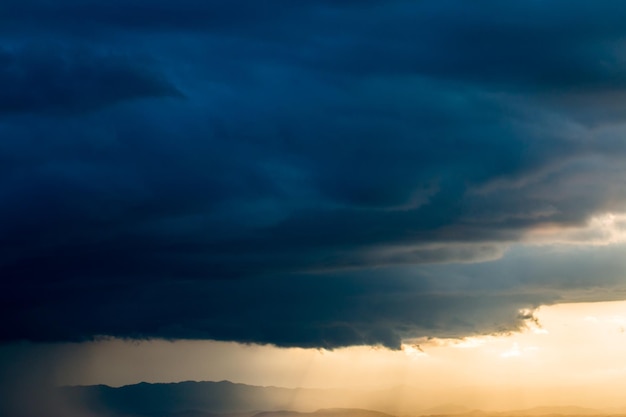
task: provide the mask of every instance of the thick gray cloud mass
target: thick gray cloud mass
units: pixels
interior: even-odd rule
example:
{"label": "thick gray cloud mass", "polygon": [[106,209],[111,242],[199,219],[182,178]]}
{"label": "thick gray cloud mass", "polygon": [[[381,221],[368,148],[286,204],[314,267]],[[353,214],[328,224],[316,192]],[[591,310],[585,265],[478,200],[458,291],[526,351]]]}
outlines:
{"label": "thick gray cloud mass", "polygon": [[619,250],[608,248],[548,259],[540,251],[524,254],[520,263],[504,250],[540,226],[571,228],[584,225],[593,215],[626,211],[626,148],[623,100],[626,91],[625,6],[612,2],[393,1],[194,1],[6,1],[0,9],[0,307],[3,317],[0,340],[82,340],[103,334],[124,337],[203,338],[284,345],[335,347],[356,344],[380,344],[396,348],[404,337],[455,336],[516,330],[527,317],[519,311],[558,301],[614,298],[623,287]]}

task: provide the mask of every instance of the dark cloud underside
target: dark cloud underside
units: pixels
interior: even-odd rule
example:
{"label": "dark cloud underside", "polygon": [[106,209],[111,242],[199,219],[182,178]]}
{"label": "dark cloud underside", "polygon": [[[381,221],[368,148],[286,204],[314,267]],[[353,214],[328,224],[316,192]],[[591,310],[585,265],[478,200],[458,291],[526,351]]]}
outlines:
{"label": "dark cloud underside", "polygon": [[[504,250],[540,226],[573,228],[602,213],[623,212],[626,207],[624,117],[626,8],[615,2],[571,2],[349,1],[265,1],[91,2],[5,1],[0,8],[0,271],[2,278],[2,340],[81,340],[99,335],[130,337],[205,338],[295,346],[399,345],[400,339],[421,336],[455,336],[513,330],[524,324],[518,310],[575,298],[586,290],[603,300],[622,283],[591,260],[593,278],[564,267],[556,273],[542,257],[531,278],[502,269],[511,263]],[[459,289],[459,277],[473,276],[482,267],[485,274]]]}

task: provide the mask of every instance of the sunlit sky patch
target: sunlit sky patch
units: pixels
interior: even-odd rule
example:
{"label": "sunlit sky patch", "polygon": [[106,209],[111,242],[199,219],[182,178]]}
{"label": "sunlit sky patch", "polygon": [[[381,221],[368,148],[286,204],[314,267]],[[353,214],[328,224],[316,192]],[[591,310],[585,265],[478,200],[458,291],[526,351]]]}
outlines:
{"label": "sunlit sky patch", "polygon": [[[626,359],[623,354],[626,344],[626,302],[620,302],[562,304],[540,308],[536,314],[537,322],[529,322],[526,329],[518,333],[496,336],[479,336],[462,339],[431,339],[407,341],[401,351],[391,351],[385,348],[355,347],[328,350],[274,347],[209,341],[150,341],[136,342],[109,340],[88,343],[39,346],[3,347],[3,353],[31,362],[29,372],[45,374],[61,385],[107,384],[117,386],[145,381],[154,382],[194,380],[228,380],[255,385],[288,387],[381,389],[405,384],[418,392],[433,391],[432,405],[443,400],[444,392],[452,403],[456,394],[460,402],[467,401],[459,392],[469,385],[485,391],[485,396],[477,395],[469,405],[498,408],[506,405],[488,402],[486,392],[507,389],[524,389],[526,401],[516,406],[548,404],[552,399],[540,392],[561,388],[572,395],[564,395],[560,402],[599,407],[597,395],[609,402],[601,406],[619,405],[619,389],[626,380]],[[579,390],[585,386],[590,392],[580,397]]]}

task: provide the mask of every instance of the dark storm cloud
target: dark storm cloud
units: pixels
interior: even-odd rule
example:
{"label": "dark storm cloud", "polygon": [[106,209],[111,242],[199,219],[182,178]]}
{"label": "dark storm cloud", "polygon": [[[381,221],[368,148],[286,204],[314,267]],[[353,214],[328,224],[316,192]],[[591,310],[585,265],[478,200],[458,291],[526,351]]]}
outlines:
{"label": "dark storm cloud", "polygon": [[[85,340],[95,333],[124,337],[201,338],[261,343],[272,343],[285,346],[323,347],[330,348],[360,344],[379,344],[398,349],[402,338],[414,336],[450,336],[502,332],[524,326],[520,309],[536,306],[539,301],[551,301],[555,295],[469,293],[436,293],[427,282],[419,285],[383,276],[367,278],[333,274],[324,276],[274,276],[269,279],[243,282],[230,280],[196,282],[183,281],[153,282],[150,286],[92,281],[88,284],[48,285],[40,294],[29,294],[31,304],[26,308],[18,294],[4,294],[17,312],[10,320],[7,331],[13,337],[25,337],[39,341],[70,340]],[[59,306],[54,300],[65,299],[65,306]],[[388,280],[386,285],[377,284],[378,280]],[[185,303],[172,303],[179,298]]]}
{"label": "dark storm cloud", "polygon": [[99,56],[89,51],[70,51],[45,45],[15,50],[8,49],[0,50],[0,113],[21,113],[44,112],[62,114],[89,111],[127,100],[145,97],[154,97],[175,96],[179,94],[173,86],[157,74],[133,64],[128,58],[112,56]]}
{"label": "dark storm cloud", "polygon": [[513,261],[491,262],[537,226],[578,227],[595,214],[623,211],[626,203],[622,99],[626,83],[623,41],[626,7],[610,2],[546,2],[374,1],[275,1],[66,2],[4,2],[0,14],[0,253],[2,340],[81,340],[95,336],[201,338],[307,346],[375,344],[397,347],[403,337],[452,336],[513,330],[524,324],[522,310],[546,303],[571,300],[588,291],[590,299],[606,299],[621,288],[621,281],[599,267],[590,251],[590,277],[566,268],[554,270],[546,257],[527,257],[526,263],[538,262],[533,276],[499,269]]}
{"label": "dark storm cloud", "polygon": [[608,250],[578,249],[570,253],[542,248],[515,251],[509,256],[497,262],[459,265],[429,265],[418,269],[402,267],[365,271],[337,272],[330,274],[280,275],[244,280],[152,280],[149,286],[136,282],[92,279],[88,282],[39,286],[39,293],[31,290],[26,301],[17,291],[3,294],[3,306],[13,303],[6,331],[12,338],[21,337],[42,341],[87,339],[95,333],[123,337],[152,337],[231,340],[243,342],[272,343],[280,346],[333,347],[366,344],[378,344],[397,349],[403,339],[424,336],[453,337],[513,331],[524,327],[533,316],[527,311],[545,303],[621,299],[626,293],[623,283],[623,271],[626,266],[622,245]]}

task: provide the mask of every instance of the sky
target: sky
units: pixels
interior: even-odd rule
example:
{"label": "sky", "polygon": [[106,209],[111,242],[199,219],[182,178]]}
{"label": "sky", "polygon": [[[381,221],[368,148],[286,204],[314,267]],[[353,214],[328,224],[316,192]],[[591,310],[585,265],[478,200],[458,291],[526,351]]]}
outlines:
{"label": "sky", "polygon": [[[225,380],[259,386],[324,389],[347,389],[359,392],[376,392],[389,389],[398,415],[412,415],[451,404],[491,411],[532,408],[539,406],[582,406],[613,413],[624,412],[623,387],[626,382],[626,358],[623,353],[626,346],[626,301],[574,303],[543,306],[536,312],[537,321],[528,323],[525,330],[505,335],[488,335],[463,338],[425,338],[406,340],[399,350],[362,346],[333,349],[278,348],[274,346],[198,340],[175,341],[153,340],[135,341],[111,339],[80,343],[38,344],[27,343],[0,346],[0,374],[6,379],[17,380],[25,376],[33,382],[64,386],[105,384],[116,387],[142,382],[219,381]],[[294,393],[293,404],[313,410],[323,407]],[[325,398],[338,394],[330,392]]]}
{"label": "sky", "polygon": [[[403,358],[415,341],[485,340],[485,346],[515,340],[509,352],[522,351],[529,329],[541,324],[541,314],[566,309],[571,320],[589,304],[626,300],[626,109],[626,5],[614,1],[376,0],[154,1],[139,0],[3,0],[0,11],[0,360],[11,365],[0,379],[0,388],[6,393],[13,374],[33,375],[34,380],[118,384],[148,379],[225,378],[265,384],[254,366],[221,373],[210,366],[186,374],[158,361],[158,351],[196,359],[201,346],[219,357],[257,357],[248,350],[270,350],[277,358],[316,357],[321,352],[360,375],[352,357]],[[155,361],[125,375],[96,367],[91,375],[74,368],[92,355],[118,367],[139,349]],[[476,362],[497,369],[500,359],[476,361],[443,342],[433,349],[455,370]],[[58,375],[33,372],[30,363],[55,357],[68,366]],[[578,363],[582,370],[611,348],[600,339]],[[572,344],[557,336],[548,351],[570,352]],[[298,378],[283,375],[277,363],[275,384],[294,385]],[[582,338],[594,328],[589,320],[578,327]],[[321,376],[329,364],[310,359]],[[422,372],[420,357],[407,368]]]}

